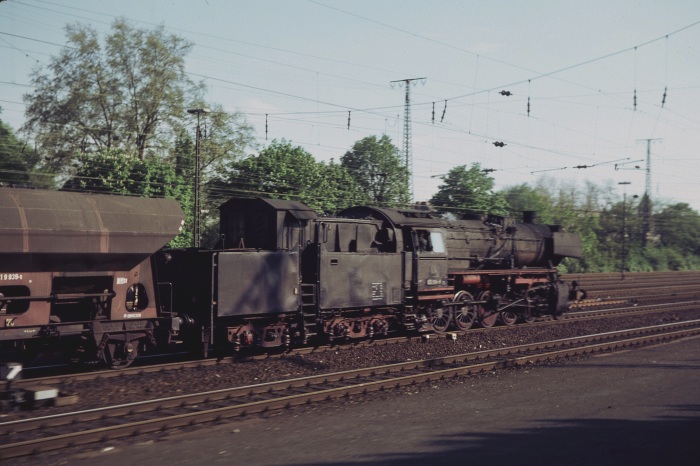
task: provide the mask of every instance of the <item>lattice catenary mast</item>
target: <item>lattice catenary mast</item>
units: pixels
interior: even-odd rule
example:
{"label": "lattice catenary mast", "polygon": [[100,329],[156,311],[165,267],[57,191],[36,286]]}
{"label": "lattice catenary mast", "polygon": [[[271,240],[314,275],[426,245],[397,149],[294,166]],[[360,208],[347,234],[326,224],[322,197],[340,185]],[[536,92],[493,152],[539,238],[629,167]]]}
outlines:
{"label": "lattice catenary mast", "polygon": [[391,83],[401,83],[405,84],[405,98],[404,121],[404,129],[403,154],[404,156],[408,179],[408,188],[411,201],[413,200],[413,172],[411,127],[410,104],[410,86],[411,82],[420,80],[424,81],[428,78],[423,77],[421,78],[413,78],[391,81]]}
{"label": "lattice catenary mast", "polygon": [[658,141],[662,138],[648,138],[638,140],[638,142],[646,141],[647,148],[646,157],[646,168],[645,191],[646,204],[643,207],[642,217],[643,215],[643,245],[646,246],[648,240],[652,234],[651,215],[652,211],[651,194],[652,189],[651,174],[651,153],[650,148],[652,141]]}

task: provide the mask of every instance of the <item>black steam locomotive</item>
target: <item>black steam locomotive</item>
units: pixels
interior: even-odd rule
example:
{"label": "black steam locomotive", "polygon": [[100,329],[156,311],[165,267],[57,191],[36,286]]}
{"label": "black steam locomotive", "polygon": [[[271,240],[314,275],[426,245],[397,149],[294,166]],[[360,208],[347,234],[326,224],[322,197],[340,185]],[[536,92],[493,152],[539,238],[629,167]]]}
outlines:
{"label": "black steam locomotive", "polygon": [[555,267],[564,257],[580,257],[581,248],[578,236],[562,232],[556,227],[491,216],[452,221],[437,218],[427,211],[358,207],[343,210],[335,218],[320,217],[302,203],[267,199],[233,199],[221,206],[221,243],[213,250],[187,250],[167,251],[158,255],[159,282],[168,289],[168,312],[181,316],[197,334],[192,336],[205,350],[213,345],[227,346],[235,350],[250,346],[274,347],[301,344],[320,338],[327,341],[375,337],[396,329],[445,332],[452,326],[459,330],[469,329],[475,322],[491,327],[499,319],[507,325],[547,314],[557,316],[567,310],[571,288],[559,279]]}
{"label": "black steam locomotive", "polygon": [[557,227],[493,216],[447,221],[427,211],[361,207],[346,209],[333,218],[321,217],[299,202],[264,199],[232,199],[221,206],[220,243],[213,249],[158,249],[181,229],[183,214],[174,201],[0,188],[0,343],[2,350],[30,350],[60,340],[63,346],[116,367],[129,364],[141,350],[180,342],[205,355],[212,349],[224,352],[256,347],[269,348],[377,337],[394,331],[443,332],[451,328],[466,330],[476,323],[489,327],[499,320],[507,325],[545,315],[558,316],[566,310],[574,290],[559,279],[555,266],[565,257],[581,257],[579,236],[560,231]]}

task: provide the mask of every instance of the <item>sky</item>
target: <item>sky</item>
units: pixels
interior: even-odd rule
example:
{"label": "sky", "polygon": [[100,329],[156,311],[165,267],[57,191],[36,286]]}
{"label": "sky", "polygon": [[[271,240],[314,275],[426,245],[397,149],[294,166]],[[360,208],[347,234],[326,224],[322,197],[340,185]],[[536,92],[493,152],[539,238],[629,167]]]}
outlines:
{"label": "sky", "polygon": [[253,127],[260,148],[283,139],[300,146],[322,161],[339,160],[359,139],[387,134],[402,152],[405,145],[406,82],[410,78],[410,159],[414,200],[427,201],[437,190],[445,174],[453,167],[478,163],[494,178],[497,189],[526,183],[584,187],[589,182],[609,190],[616,197],[644,194],[648,175],[655,204],[685,202],[700,211],[700,3],[696,0],[641,1],[623,0],[482,0],[62,0],[0,0],[0,119],[17,131],[24,121],[23,94],[32,93],[31,71],[49,64],[65,44],[65,24],[89,24],[104,36],[116,18],[125,18],[137,27],[162,27],[194,44],[185,66],[192,80],[205,83],[208,101],[218,103],[227,111],[240,112]]}

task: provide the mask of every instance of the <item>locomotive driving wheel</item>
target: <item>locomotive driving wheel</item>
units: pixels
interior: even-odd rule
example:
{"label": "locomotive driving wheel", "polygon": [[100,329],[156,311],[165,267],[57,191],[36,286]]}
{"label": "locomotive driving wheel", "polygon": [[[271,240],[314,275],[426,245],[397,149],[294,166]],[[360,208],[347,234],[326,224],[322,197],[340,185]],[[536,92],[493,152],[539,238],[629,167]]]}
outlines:
{"label": "locomotive driving wheel", "polygon": [[474,300],[473,296],[469,293],[465,291],[460,291],[454,296],[454,301],[460,303],[459,305],[454,307],[453,323],[458,330],[466,331],[472,327],[477,317],[477,309],[473,302]]}
{"label": "locomotive driving wheel", "polygon": [[494,326],[500,314],[495,310],[491,308],[490,301],[493,294],[489,291],[484,291],[479,294],[478,300],[483,302],[478,305],[478,315],[480,324],[484,327],[489,328]]}
{"label": "locomotive driving wheel", "polygon": [[500,313],[500,318],[503,323],[507,326],[511,326],[515,324],[517,321],[518,317],[516,313],[512,311],[503,311],[501,312]]}
{"label": "locomotive driving wheel", "polygon": [[431,305],[428,312],[428,320],[431,325],[436,333],[443,333],[447,330],[449,326],[451,321],[451,317],[450,313],[448,309],[439,305]]}

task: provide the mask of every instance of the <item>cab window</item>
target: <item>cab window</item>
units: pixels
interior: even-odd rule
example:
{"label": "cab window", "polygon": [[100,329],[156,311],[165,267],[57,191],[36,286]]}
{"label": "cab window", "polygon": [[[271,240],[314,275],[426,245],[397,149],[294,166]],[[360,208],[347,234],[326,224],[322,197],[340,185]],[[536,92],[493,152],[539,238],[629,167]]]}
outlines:
{"label": "cab window", "polygon": [[441,253],[445,253],[445,246],[442,233],[439,231],[430,231],[430,243],[432,247],[432,252]]}
{"label": "cab window", "polygon": [[441,231],[421,230],[416,230],[417,246],[417,250],[421,252],[426,252],[445,253],[445,246],[443,237]]}

